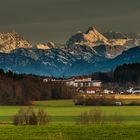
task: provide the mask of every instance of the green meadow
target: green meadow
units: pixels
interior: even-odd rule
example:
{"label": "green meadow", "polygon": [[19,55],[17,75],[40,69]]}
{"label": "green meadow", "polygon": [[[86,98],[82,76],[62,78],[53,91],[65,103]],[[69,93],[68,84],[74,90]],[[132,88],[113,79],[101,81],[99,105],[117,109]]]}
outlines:
{"label": "green meadow", "polygon": [[140,126],[138,125],[75,125],[69,124],[71,125],[59,124],[51,124],[47,126],[0,126],[0,139],[3,140],[139,140],[140,138]]}
{"label": "green meadow", "polygon": [[[131,140],[140,139],[140,106],[125,106],[115,107],[117,106],[111,107],[113,106],[106,107],[84,106],[75,106],[72,100],[56,100],[52,101],[39,101],[33,102],[34,106],[30,106],[35,110],[42,109],[46,111],[49,115],[51,119],[51,123],[49,125],[45,126],[13,126],[12,123],[12,119],[13,115],[15,115],[19,109],[20,108],[27,108],[27,106],[0,106],[0,123],[1,121],[0,130],[0,140],[2,139],[7,140],[11,139],[14,140],[46,140],[76,140],[80,139],[87,140],[100,140],[104,139],[109,140],[115,139],[116,140],[122,140],[126,139]],[[109,119],[112,114],[117,113],[122,119],[122,123],[120,124],[110,124],[112,123],[105,124],[99,125],[101,124],[91,125],[81,125],[77,124],[77,121],[81,113],[81,112],[86,111],[94,110],[96,109],[101,110],[108,118]]]}
{"label": "green meadow", "polygon": [[[86,111],[88,111],[96,109],[100,110],[107,116],[109,116],[115,113],[122,117],[123,123],[130,124],[140,124],[140,106],[122,106],[118,107],[114,106],[101,107],[89,106],[75,106],[72,100],[56,100],[52,101],[36,101],[33,106],[30,106],[35,110],[42,109],[46,111],[49,115],[51,117],[52,123],[60,124],[63,123],[69,124],[67,123],[74,124],[75,124],[81,113],[81,112]],[[27,106],[0,106],[0,122],[11,122],[12,120],[12,116],[16,114],[20,107],[21,108],[27,108]]]}

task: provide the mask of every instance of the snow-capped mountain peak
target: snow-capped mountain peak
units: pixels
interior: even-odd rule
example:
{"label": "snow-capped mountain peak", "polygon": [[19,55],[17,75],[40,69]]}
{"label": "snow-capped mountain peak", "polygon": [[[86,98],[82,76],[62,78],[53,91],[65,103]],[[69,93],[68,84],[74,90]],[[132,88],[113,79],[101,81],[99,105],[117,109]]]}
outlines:
{"label": "snow-capped mountain peak", "polygon": [[67,45],[70,46],[76,44],[82,45],[86,45],[92,47],[97,45],[98,44],[108,44],[108,39],[105,37],[98,31],[97,30],[95,27],[90,27],[85,33],[81,32],[78,31],[75,35],[71,36],[69,40],[67,41]]}
{"label": "snow-capped mountain peak", "polygon": [[93,42],[99,41],[103,41],[105,43],[109,40],[98,31],[97,30],[95,27],[90,27],[84,35],[85,40],[86,40],[92,43]]}
{"label": "snow-capped mountain peak", "polygon": [[[45,44],[39,43],[33,47],[29,43],[28,41],[24,39],[16,33],[0,33],[0,68],[7,70],[11,69],[15,72],[26,73],[31,73],[41,75],[60,76],[65,75],[69,76],[86,74],[99,71],[108,71],[115,68],[119,64],[135,62],[140,62],[140,48],[138,47],[134,48],[135,46],[140,44],[139,38],[135,39],[129,38],[125,39],[124,36],[117,38],[108,38],[97,30],[95,27],[91,27],[84,33],[79,31],[68,40],[66,44],[61,44],[57,43],[49,42]],[[115,34],[120,36],[120,34],[115,32]],[[134,37],[132,33],[130,35]]]}
{"label": "snow-capped mountain peak", "polygon": [[21,37],[18,33],[14,32],[9,32],[11,33],[0,33],[0,52],[8,53],[15,49],[20,48],[30,48],[32,47],[30,43],[26,40]]}

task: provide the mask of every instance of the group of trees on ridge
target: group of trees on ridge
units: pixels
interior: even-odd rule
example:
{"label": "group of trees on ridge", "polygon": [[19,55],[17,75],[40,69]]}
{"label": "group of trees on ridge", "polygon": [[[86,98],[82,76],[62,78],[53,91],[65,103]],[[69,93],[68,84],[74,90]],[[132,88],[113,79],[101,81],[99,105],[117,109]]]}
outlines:
{"label": "group of trees on ridge", "polygon": [[99,72],[91,74],[91,77],[96,80],[100,80],[104,83],[115,83],[120,85],[121,86],[127,85],[138,86],[140,85],[140,63],[135,63],[131,64],[124,64],[120,66],[116,67],[117,68],[113,71],[107,72]]}
{"label": "group of trees on ridge", "polygon": [[128,83],[130,83],[134,85],[140,85],[140,63],[135,63],[133,64],[125,64],[121,66],[119,66],[115,69],[114,74],[114,81],[121,84]]}

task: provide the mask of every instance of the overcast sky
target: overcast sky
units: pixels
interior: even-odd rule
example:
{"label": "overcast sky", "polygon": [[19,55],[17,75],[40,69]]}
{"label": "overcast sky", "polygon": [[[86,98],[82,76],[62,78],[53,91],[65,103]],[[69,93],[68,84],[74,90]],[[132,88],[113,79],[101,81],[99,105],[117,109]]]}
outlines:
{"label": "overcast sky", "polygon": [[16,31],[23,35],[23,37],[29,40],[33,43],[40,42],[44,43],[50,41],[60,42],[64,42],[73,34],[78,30],[85,31],[90,26],[95,26],[99,31],[103,32],[109,30],[111,30],[123,32],[127,32],[131,31],[140,32],[140,0],[0,0],[0,32]]}

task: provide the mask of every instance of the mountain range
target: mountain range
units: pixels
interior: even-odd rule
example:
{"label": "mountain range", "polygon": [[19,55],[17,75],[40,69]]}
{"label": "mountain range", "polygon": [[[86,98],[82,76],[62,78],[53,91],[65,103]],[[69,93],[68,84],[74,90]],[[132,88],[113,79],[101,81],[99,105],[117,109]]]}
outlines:
{"label": "mountain range", "polygon": [[17,33],[13,32],[14,33],[0,33],[0,67],[6,71],[11,70],[18,73],[30,73],[38,75],[55,76],[71,76],[82,75],[91,73],[95,72],[108,71],[113,70],[117,66],[125,63],[129,63],[140,62],[140,35],[135,33],[121,33],[110,31],[105,33],[101,33],[94,28],[96,27],[90,27],[87,31],[83,33],[84,32],[79,31],[68,39],[65,44],[58,44],[51,42],[49,42],[46,44],[39,43],[35,45],[33,45],[26,40]]}

